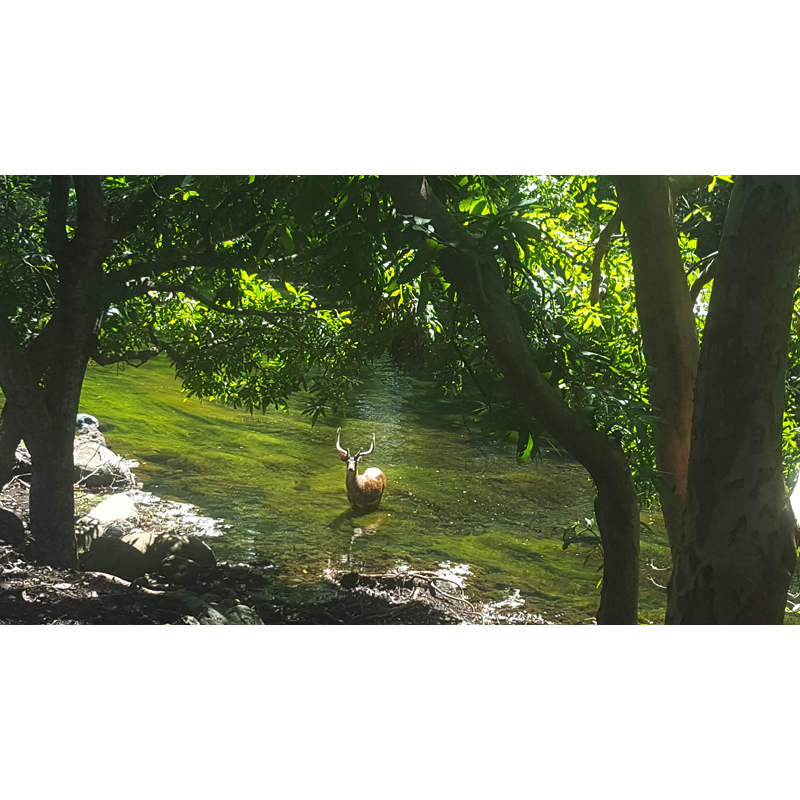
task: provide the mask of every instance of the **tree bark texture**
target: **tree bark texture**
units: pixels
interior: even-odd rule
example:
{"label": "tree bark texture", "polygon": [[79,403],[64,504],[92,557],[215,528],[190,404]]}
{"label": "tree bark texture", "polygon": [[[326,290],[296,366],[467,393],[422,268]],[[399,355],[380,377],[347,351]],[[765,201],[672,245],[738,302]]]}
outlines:
{"label": "tree bark texture", "polygon": [[16,449],[22,438],[22,431],[19,421],[19,414],[14,418],[14,405],[6,401],[0,414],[0,490],[12,480]]}
{"label": "tree bark texture", "polygon": [[604,574],[597,620],[599,624],[636,624],[638,600],[639,515],[634,486],[623,452],[616,442],[591,424],[582,423],[577,414],[556,393],[536,367],[531,347],[515,311],[499,268],[490,258],[474,258],[480,244],[453,219],[422,177],[386,177],[385,185],[400,213],[430,219],[439,238],[455,244],[444,252],[438,263],[447,278],[474,309],[490,349],[521,408],[532,418],[536,418],[588,470],[596,486],[595,512],[604,547]]}
{"label": "tree bark texture", "polygon": [[39,561],[56,567],[73,568],[77,566],[77,554],[74,532],[74,475],[73,448],[74,428],[84,378],[89,359],[96,346],[103,311],[98,298],[102,294],[103,260],[109,243],[100,180],[96,177],[74,176],[77,201],[77,226],[72,240],[67,233],[69,178],[55,175],[52,180],[46,229],[48,245],[57,263],[56,307],[47,325],[37,338],[23,345],[5,320],[0,321],[0,383],[14,412],[7,422],[15,426],[0,438],[3,459],[10,440],[19,435],[25,440],[31,454],[32,469],[30,499],[31,532],[34,538],[36,556]]}
{"label": "tree bark texture", "polygon": [[796,558],[795,523],[786,495],[781,460],[785,373],[794,289],[800,262],[800,177],[757,178],[742,177],[735,182],[725,223],[699,364],[683,537],[677,555],[669,588],[667,622],[688,624],[782,623],[788,588]]}
{"label": "tree bark texture", "polygon": [[695,382],[699,352],[697,331],[692,302],[678,245],[669,180],[666,176],[627,176],[614,178],[624,222],[631,248],[636,292],[636,304],[645,358],[648,368],[650,401],[662,418],[654,434],[656,463],[663,482],[659,489],[665,524],[674,556],[681,539],[682,519],[686,496]]}

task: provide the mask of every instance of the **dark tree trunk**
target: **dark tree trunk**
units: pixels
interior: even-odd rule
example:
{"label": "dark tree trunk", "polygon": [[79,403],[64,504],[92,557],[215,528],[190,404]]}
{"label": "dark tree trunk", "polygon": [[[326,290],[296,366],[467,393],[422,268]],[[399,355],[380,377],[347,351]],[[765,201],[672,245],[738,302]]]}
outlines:
{"label": "dark tree trunk", "polygon": [[67,234],[68,177],[53,176],[46,231],[49,246],[57,264],[56,308],[46,327],[37,338],[23,345],[5,320],[0,320],[0,381],[13,412],[5,423],[7,429],[0,438],[0,458],[4,457],[12,439],[20,435],[24,438],[31,454],[32,468],[30,502],[31,529],[37,560],[52,566],[70,568],[77,566],[77,553],[74,532],[74,474],[73,445],[75,421],[85,372],[90,357],[96,346],[102,310],[101,302],[104,252],[108,245],[100,180],[96,178],[75,176],[74,180],[77,198],[77,226],[72,240]]}
{"label": "dark tree trunk", "polygon": [[636,288],[636,305],[649,377],[650,401],[661,417],[655,441],[656,464],[663,482],[659,489],[665,525],[674,556],[680,543],[683,511],[686,497],[695,383],[699,351],[698,337],[692,302],[678,245],[669,180],[664,176],[628,176],[614,178],[624,222],[631,248]]}
{"label": "dark tree trunk", "polygon": [[19,411],[7,400],[0,414],[0,490],[12,480],[16,449],[23,437]]}
{"label": "dark tree trunk", "polygon": [[724,228],[699,365],[683,536],[669,588],[667,622],[688,624],[782,623],[790,578],[795,565],[795,524],[787,501],[781,462],[784,386],[791,313],[800,256],[800,178],[761,178],[743,177],[735,182]]}
{"label": "dark tree trunk", "polygon": [[[70,398],[64,398],[62,412],[41,424],[28,440],[28,445],[34,467],[32,471],[30,493],[30,525],[34,540],[34,552],[39,563],[66,568],[78,568],[76,541],[74,533],[74,461],[73,457],[74,423],[77,404]],[[75,413],[65,417],[72,406],[76,409]]]}
{"label": "dark tree trunk", "polygon": [[638,589],[639,515],[634,486],[623,452],[613,439],[585,422],[561,400],[536,367],[529,342],[519,322],[499,269],[488,259],[475,260],[464,251],[477,249],[477,244],[467,232],[453,220],[423,178],[419,177],[385,178],[385,184],[399,211],[431,219],[438,235],[462,246],[449,248],[438,262],[448,279],[474,308],[490,349],[520,406],[529,417],[537,419],[589,471],[597,489],[595,511],[604,549],[604,575],[597,621],[602,624],[636,624],[638,617]]}

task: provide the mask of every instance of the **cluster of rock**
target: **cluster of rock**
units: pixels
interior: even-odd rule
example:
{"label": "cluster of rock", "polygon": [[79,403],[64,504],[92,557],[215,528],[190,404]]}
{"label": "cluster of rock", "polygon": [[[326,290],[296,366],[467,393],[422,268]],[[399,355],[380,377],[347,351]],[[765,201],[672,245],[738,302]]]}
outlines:
{"label": "cluster of rock", "polygon": [[[153,533],[134,527],[139,521],[136,504],[130,494],[120,493],[109,497],[76,522],[76,537],[82,568],[87,571],[104,572],[128,580],[134,580],[148,573],[159,573],[171,582],[188,583],[194,581],[203,567],[214,567],[216,560],[211,548],[198,537],[171,532]],[[135,486],[135,480],[126,461],[108,448],[96,417],[83,413],[77,416],[74,456],[77,483],[88,487]]]}
{"label": "cluster of rock", "polygon": [[[109,496],[76,522],[75,529],[81,568],[87,572],[100,573],[127,581],[133,581],[147,574],[157,574],[171,584],[192,584],[203,570],[216,566],[216,559],[210,547],[198,536],[172,530],[155,532],[144,529],[135,498],[146,493],[136,492],[136,480],[129,468],[137,463],[126,461],[108,448],[96,418],[88,414],[79,414],[76,421],[74,456],[76,485],[88,488],[127,489]],[[234,611],[220,608],[186,591],[180,593],[185,603],[197,605],[198,618],[213,624],[264,624],[251,609],[239,605]],[[24,525],[19,516],[10,510],[0,509],[0,539],[21,550],[25,539]],[[24,479],[30,471],[30,457],[24,447],[19,446],[14,472]],[[170,509],[172,517],[189,516],[175,510]]]}
{"label": "cluster of rock", "polygon": [[159,573],[171,582],[186,583],[194,581],[202,568],[215,566],[216,560],[210,547],[196,536],[170,532],[153,533],[134,527],[139,521],[135,501],[127,494],[115,494],[105,500],[76,522],[76,537],[83,570],[108,573],[129,580],[133,580],[147,573]]}
{"label": "cluster of rock", "polygon": [[75,483],[91,488],[104,487],[124,488],[135,486],[135,481],[129,466],[135,466],[135,462],[129,462],[117,455],[107,447],[104,436],[100,429],[98,420],[90,414],[81,413],[77,415],[74,447]]}

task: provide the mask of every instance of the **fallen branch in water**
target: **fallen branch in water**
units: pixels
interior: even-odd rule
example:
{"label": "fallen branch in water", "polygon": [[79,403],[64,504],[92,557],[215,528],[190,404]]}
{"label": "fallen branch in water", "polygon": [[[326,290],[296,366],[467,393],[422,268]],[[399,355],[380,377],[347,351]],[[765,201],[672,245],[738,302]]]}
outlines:
{"label": "fallen branch in water", "polygon": [[[444,577],[433,571],[413,571],[382,573],[377,574],[343,573],[332,571],[330,576],[344,588],[354,588],[358,586],[369,586],[377,588],[394,589],[410,589],[410,596],[403,604],[417,600],[420,590],[427,590],[430,596],[436,599],[444,599],[456,603],[463,604],[468,609],[467,613],[478,617],[482,616],[465,597],[453,594],[436,585],[440,581],[454,586],[463,593],[463,588],[457,581]],[[391,616],[395,611],[373,616],[378,617]]]}

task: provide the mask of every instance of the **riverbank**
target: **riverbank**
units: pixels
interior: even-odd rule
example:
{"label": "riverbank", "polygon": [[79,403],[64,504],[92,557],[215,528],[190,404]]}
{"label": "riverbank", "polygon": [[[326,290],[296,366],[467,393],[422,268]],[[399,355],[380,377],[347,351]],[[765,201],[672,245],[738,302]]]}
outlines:
{"label": "riverbank", "polygon": [[[77,624],[125,625],[262,624],[544,624],[543,618],[515,611],[513,607],[493,608],[473,605],[464,597],[457,579],[443,577],[434,572],[402,572],[379,575],[329,572],[320,578],[328,587],[324,601],[295,603],[275,597],[270,591],[277,570],[273,563],[237,564],[222,562],[204,569],[189,583],[172,583],[158,574],[147,574],[133,582],[105,573],[57,569],[31,561],[24,548],[0,541],[0,624],[21,625]],[[28,485],[17,477],[0,495],[0,505],[16,514],[28,528]],[[147,527],[165,532],[175,530],[174,503],[151,502]],[[76,508],[92,503],[85,492],[78,490]]]}

